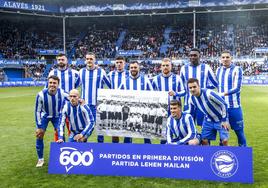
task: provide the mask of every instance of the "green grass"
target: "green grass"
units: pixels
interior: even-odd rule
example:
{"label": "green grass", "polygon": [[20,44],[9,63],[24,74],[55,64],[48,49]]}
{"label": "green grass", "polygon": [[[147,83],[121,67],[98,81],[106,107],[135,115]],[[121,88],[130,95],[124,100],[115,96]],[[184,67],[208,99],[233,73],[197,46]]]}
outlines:
{"label": "green grass", "polygon": [[[1,88],[0,91],[0,180],[0,187],[75,187],[120,187],[149,188],[154,187],[158,188],[177,187],[212,187],[268,187],[268,157],[267,146],[268,128],[267,124],[268,120],[267,114],[268,104],[268,87],[244,86],[242,94],[242,101],[245,123],[245,130],[249,147],[253,147],[254,171],[254,179],[255,183],[251,185],[235,183],[224,183],[204,181],[179,180],[171,179],[147,178],[122,177],[102,176],[66,175],[52,175],[48,174],[47,165],[43,168],[39,169],[35,168],[37,158],[35,150],[35,139],[34,132],[35,128],[34,115],[34,108],[35,96],[41,88]],[[47,163],[49,152],[49,141],[53,140],[52,126],[50,126],[45,137],[45,158]],[[236,145],[236,137],[232,132],[230,141],[230,145]],[[96,137],[94,134],[90,139],[90,141],[96,142]],[[111,142],[111,138],[105,138],[107,142]],[[135,141],[140,143],[140,140]]]}

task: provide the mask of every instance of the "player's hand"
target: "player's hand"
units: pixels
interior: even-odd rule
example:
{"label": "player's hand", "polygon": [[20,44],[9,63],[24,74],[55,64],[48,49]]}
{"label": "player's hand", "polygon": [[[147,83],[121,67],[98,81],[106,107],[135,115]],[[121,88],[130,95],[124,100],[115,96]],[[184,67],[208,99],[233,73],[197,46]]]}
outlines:
{"label": "player's hand", "polygon": [[35,134],[36,132],[36,137],[39,138],[43,138],[45,132],[44,129],[38,128],[37,130],[36,128]]}
{"label": "player's hand", "polygon": [[228,131],[229,131],[230,127],[229,123],[227,122],[222,122],[222,127]]}
{"label": "player's hand", "polygon": [[79,101],[79,102],[81,105],[85,105],[85,100],[80,98]]}
{"label": "player's hand", "polygon": [[74,140],[78,141],[76,142],[81,142],[81,140],[83,137],[83,135],[82,134],[78,134],[74,136]]}
{"label": "player's hand", "polygon": [[80,140],[80,142],[86,142],[87,138],[86,137],[82,137]]}
{"label": "player's hand", "polygon": [[228,93],[224,93],[224,96],[228,96]]}
{"label": "player's hand", "polygon": [[175,96],[176,93],[174,91],[170,91],[168,92],[169,96]]}
{"label": "player's hand", "polygon": [[64,142],[64,140],[63,139],[59,139],[55,142],[60,143]]}

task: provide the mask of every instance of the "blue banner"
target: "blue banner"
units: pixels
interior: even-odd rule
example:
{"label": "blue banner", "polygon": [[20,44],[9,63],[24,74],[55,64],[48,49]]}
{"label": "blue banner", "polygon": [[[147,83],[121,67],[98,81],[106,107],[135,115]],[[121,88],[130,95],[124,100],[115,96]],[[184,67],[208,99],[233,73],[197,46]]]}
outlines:
{"label": "blue banner", "polygon": [[268,53],[268,47],[256,47],[258,48],[254,48],[253,51],[253,52],[258,53]]}
{"label": "blue banner", "polygon": [[36,86],[45,86],[47,82],[45,81],[7,81],[3,82],[0,82],[0,87],[21,87]]}
{"label": "blue banner", "polygon": [[213,146],[209,147],[195,146],[156,145],[152,144],[111,144],[107,143],[103,144],[95,143],[51,143],[50,160],[48,170],[49,174],[85,174],[100,175],[123,176],[131,176],[152,177],[169,178],[218,181],[229,182],[254,183],[253,182],[252,148],[244,147],[227,147]]}
{"label": "blue banner", "polygon": [[76,5],[69,6],[65,6],[64,11],[65,13],[84,12],[107,12],[111,11],[144,10],[166,9],[186,8],[187,7],[197,7],[218,6],[233,6],[237,5],[258,4],[263,4],[268,3],[268,0],[213,0],[168,0],[170,1],[154,2],[144,2],[130,3],[132,2],[126,3],[128,2],[118,4],[114,3],[108,3],[102,4],[104,3],[89,4],[74,6]]}
{"label": "blue banner", "polygon": [[1,8],[18,9],[33,11],[50,12],[55,12],[55,13],[59,12],[59,7],[55,6],[54,6],[43,4],[25,3],[27,2],[16,1],[0,0],[0,6]]}
{"label": "blue banner", "polygon": [[39,49],[35,51],[40,55],[57,55],[61,53],[63,54],[65,52],[63,50],[59,50],[55,49],[49,50]]}
{"label": "blue banner", "polygon": [[30,64],[46,64],[46,60],[31,59],[29,60],[20,60],[4,59],[0,59],[0,65],[15,65]]}
{"label": "blue banner", "polygon": [[140,50],[119,50],[118,53],[119,56],[139,56],[143,54],[144,53]]}
{"label": "blue banner", "polygon": [[244,76],[242,82],[242,84],[249,85],[268,85],[268,76],[264,75],[261,76],[261,75],[257,76]]}

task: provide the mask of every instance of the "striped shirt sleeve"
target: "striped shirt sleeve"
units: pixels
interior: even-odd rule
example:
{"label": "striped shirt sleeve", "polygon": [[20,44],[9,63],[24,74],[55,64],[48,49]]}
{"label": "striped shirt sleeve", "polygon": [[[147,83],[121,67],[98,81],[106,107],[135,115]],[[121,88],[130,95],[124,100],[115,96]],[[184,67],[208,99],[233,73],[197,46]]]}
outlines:
{"label": "striped shirt sleeve", "polygon": [[214,73],[213,73],[212,69],[208,66],[208,81],[210,82],[207,82],[213,84],[211,85],[209,84],[207,87],[207,88],[212,89],[217,88],[218,87],[218,83]]}
{"label": "striped shirt sleeve", "polygon": [[41,95],[40,97],[40,93],[39,93],[36,98],[35,109],[35,115],[36,127],[38,128],[42,128],[41,125],[41,117],[42,109],[43,105]]}
{"label": "striped shirt sleeve", "polygon": [[91,135],[94,129],[94,124],[95,122],[94,117],[90,109],[87,105],[84,105],[83,107],[82,105],[84,116],[86,119],[87,124],[85,128],[81,133],[81,134],[87,138]]}
{"label": "striped shirt sleeve", "polygon": [[65,104],[63,108],[62,112],[59,119],[58,131],[59,139],[63,139],[64,134],[65,122],[67,115],[68,108],[68,104]]}
{"label": "striped shirt sleeve", "polygon": [[242,83],[243,72],[241,68],[240,67],[236,70],[234,78],[232,79],[234,79],[233,84],[234,82],[233,86],[235,86],[230,90],[228,91],[228,95],[232,95],[232,94],[240,92]]}
{"label": "striped shirt sleeve", "polygon": [[220,106],[222,111],[222,119],[223,123],[225,121],[227,121],[227,105],[223,98],[218,95],[213,91],[212,90],[209,94],[209,98],[214,102]]}
{"label": "striped shirt sleeve", "polygon": [[167,125],[166,134],[167,144],[172,144],[173,132],[172,134],[171,127],[172,126],[171,123],[172,119],[170,116],[167,121]]}
{"label": "striped shirt sleeve", "polygon": [[185,96],[186,92],[186,91],[181,78],[179,76],[179,81],[177,91],[175,94],[175,96],[180,98],[181,97]]}
{"label": "striped shirt sleeve", "polygon": [[195,138],[196,136],[196,130],[193,118],[192,117],[190,114],[186,114],[185,118],[185,122],[187,126],[187,130],[188,134],[185,137],[178,141],[179,146],[180,145],[183,144],[187,144],[189,140],[191,140]]}
{"label": "striped shirt sleeve", "polygon": [[106,84],[109,89],[111,89],[111,83],[109,78],[104,70],[102,70],[103,77],[102,81],[103,83],[101,84]]}

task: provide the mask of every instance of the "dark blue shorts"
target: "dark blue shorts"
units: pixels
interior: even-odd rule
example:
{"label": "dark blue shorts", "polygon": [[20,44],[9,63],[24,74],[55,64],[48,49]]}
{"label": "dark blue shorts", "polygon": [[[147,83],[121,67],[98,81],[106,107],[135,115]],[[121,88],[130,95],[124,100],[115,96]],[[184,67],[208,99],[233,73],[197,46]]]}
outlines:
{"label": "dark blue shorts", "polygon": [[215,140],[216,140],[217,132],[219,132],[220,138],[222,140],[228,140],[229,138],[229,132],[221,126],[221,122],[214,122],[206,120],[206,117],[203,122],[201,135],[202,139]]}
{"label": "dark blue shorts", "polygon": [[46,130],[49,122],[51,122],[53,125],[54,129],[57,129],[58,127],[59,121],[59,117],[57,118],[48,118],[42,117],[41,122],[41,127],[39,128],[43,128],[41,129]]}

